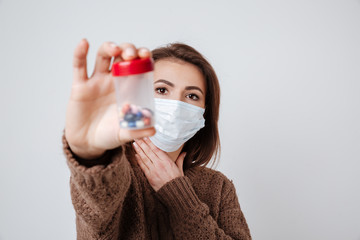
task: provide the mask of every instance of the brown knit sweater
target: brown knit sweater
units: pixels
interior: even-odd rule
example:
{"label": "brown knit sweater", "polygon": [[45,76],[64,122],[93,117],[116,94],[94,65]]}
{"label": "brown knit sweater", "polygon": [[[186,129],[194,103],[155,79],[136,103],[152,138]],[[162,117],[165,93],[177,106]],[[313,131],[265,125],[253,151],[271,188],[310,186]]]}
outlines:
{"label": "brown knit sweater", "polygon": [[64,150],[71,173],[70,182],[72,202],[76,212],[77,239],[89,240],[94,239],[164,239],[168,240],[175,239],[238,239],[247,240],[251,238],[248,226],[241,210],[233,183],[220,172],[204,167],[185,170],[183,177],[179,177],[165,184],[161,189],[156,192],[151,187],[141,169],[136,165],[130,163],[120,149],[110,151],[101,159],[95,161],[86,161],[76,158],[72,153],[64,137],[63,138]]}

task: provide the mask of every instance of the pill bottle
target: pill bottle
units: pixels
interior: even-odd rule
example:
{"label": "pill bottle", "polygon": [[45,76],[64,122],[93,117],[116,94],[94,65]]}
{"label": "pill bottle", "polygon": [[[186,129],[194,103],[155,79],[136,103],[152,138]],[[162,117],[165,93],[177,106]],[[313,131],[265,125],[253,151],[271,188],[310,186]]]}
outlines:
{"label": "pill bottle", "polygon": [[120,128],[137,130],[152,127],[154,126],[154,99],[153,76],[153,72],[154,66],[152,58],[146,58],[144,59],[137,59],[129,61],[124,61],[113,63],[112,68],[112,75],[114,80],[117,103],[117,109]]}

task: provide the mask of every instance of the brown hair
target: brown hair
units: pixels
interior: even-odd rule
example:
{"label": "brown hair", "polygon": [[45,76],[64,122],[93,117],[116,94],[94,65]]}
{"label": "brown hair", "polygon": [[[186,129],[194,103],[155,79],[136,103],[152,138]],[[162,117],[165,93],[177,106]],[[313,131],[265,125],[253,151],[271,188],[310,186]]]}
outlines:
{"label": "brown hair", "polygon": [[[213,68],[207,60],[195,49],[183,43],[172,43],[163,47],[157,48],[152,51],[152,56],[155,62],[161,60],[178,60],[195,65],[202,73],[205,79],[206,83],[205,114],[204,112],[205,126],[201,129],[190,139],[186,142],[181,152],[187,152],[187,153],[183,166],[184,170],[199,166],[206,166],[211,160],[213,158],[213,164],[215,163],[220,152],[220,142],[218,130],[219,109],[220,101],[220,89],[217,76]],[[129,147],[126,148],[130,150]]]}
{"label": "brown hair", "polygon": [[206,88],[205,111],[204,115],[205,121],[205,126],[200,130],[189,140],[185,144],[182,151],[187,153],[184,163],[184,169],[202,165],[206,166],[214,155],[214,163],[217,159],[220,149],[220,142],[218,130],[219,107],[220,103],[220,89],[217,76],[213,68],[207,60],[195,49],[183,43],[174,43],[153,50],[152,52],[153,58],[155,62],[160,60],[169,59],[180,60],[197,66],[203,74],[206,82]]}

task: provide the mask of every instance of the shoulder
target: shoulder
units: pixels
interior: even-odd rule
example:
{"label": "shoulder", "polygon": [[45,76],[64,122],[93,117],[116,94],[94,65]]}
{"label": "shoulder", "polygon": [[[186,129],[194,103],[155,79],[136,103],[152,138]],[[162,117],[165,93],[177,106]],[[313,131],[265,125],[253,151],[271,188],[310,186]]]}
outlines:
{"label": "shoulder", "polygon": [[202,191],[206,190],[215,193],[223,195],[228,193],[230,191],[235,191],[235,188],[232,180],[231,180],[221,172],[207,167],[197,167],[190,169],[186,170],[184,174],[189,178],[194,188]]}
{"label": "shoulder", "polygon": [[193,168],[186,170],[184,174],[194,181],[199,181],[199,180],[207,182],[208,181],[219,181],[232,182],[232,180],[231,180],[221,172],[217,170],[206,167],[197,167]]}

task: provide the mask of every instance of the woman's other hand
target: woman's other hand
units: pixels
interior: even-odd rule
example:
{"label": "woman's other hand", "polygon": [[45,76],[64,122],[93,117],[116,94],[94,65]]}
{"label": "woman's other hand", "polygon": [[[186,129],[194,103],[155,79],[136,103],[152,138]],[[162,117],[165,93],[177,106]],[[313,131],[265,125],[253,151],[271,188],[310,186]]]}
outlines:
{"label": "woman's other hand", "polygon": [[143,58],[151,57],[150,51],[145,48],[141,48],[137,49],[133,44],[127,43],[117,45],[111,42],[106,42],[102,44],[97,53],[94,70],[90,78],[88,77],[87,70],[87,61],[86,59],[89,47],[87,40],[83,39],[78,45],[74,51],[73,64],[73,80],[71,94],[67,109],[66,118],[65,135],[71,149],[78,157],[89,159],[101,156],[106,150],[115,148],[131,140],[155,134],[155,129],[151,128],[143,130],[128,130],[120,129],[117,115],[115,89],[110,70],[110,65],[112,57],[114,57],[114,62],[130,60],[134,59],[138,57]]}
{"label": "woman's other hand", "polygon": [[144,139],[140,139],[136,140],[133,144],[135,150],[137,154],[135,155],[138,163],[154,190],[157,191],[165,184],[173,179],[184,175],[183,170],[183,163],[186,153],[181,153],[178,157],[175,162],[171,159],[167,153],[161,150],[154,145],[149,139],[150,138],[145,137]]}

